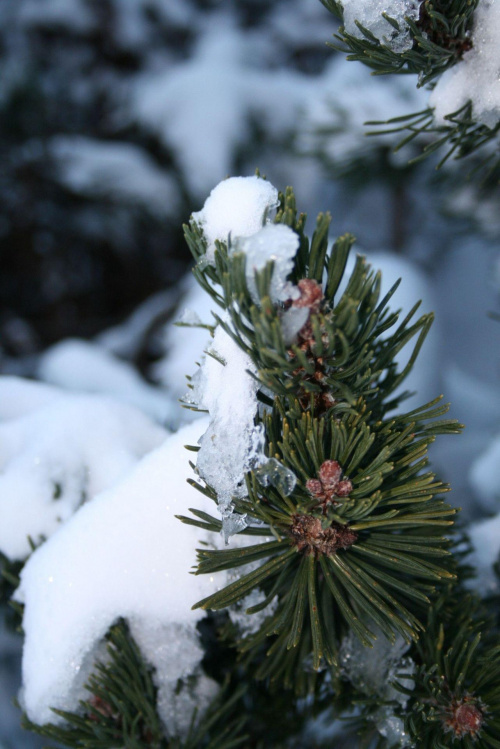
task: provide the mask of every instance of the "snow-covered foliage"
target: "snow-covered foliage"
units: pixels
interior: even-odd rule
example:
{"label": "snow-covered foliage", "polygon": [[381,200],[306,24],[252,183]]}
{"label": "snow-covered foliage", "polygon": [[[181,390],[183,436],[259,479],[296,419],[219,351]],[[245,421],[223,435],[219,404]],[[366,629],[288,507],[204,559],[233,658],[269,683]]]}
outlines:
{"label": "snow-covered foliage", "polygon": [[0,377],[0,551],[12,560],[24,560],[31,552],[30,540],[37,545],[50,536],[83,504],[100,492],[110,488],[133,468],[138,461],[166,438],[167,432],[134,408],[97,395],[76,395],[18,378]]}
{"label": "snow-covered foliage", "polygon": [[464,53],[463,60],[453,67],[442,76],[430,95],[430,103],[434,108],[434,114],[438,124],[446,124],[446,116],[459,110],[471,100],[473,107],[473,114],[476,120],[490,128],[494,128],[500,120],[500,47],[498,40],[500,33],[500,5],[494,0],[480,0],[474,15],[474,24],[471,36],[471,49]]}
{"label": "snow-covered foliage", "polygon": [[266,220],[270,221],[272,209],[276,208],[278,204],[278,190],[269,182],[256,176],[254,177],[235,177],[222,181],[212,190],[201,211],[193,213],[193,218],[199,225],[203,232],[207,242],[207,246],[205,258],[208,263],[214,263],[215,241],[219,241],[227,244],[228,238],[247,237],[255,234],[264,224]]}
{"label": "snow-covered foliage", "polygon": [[[203,653],[197,638],[196,625],[205,613],[191,610],[190,603],[216,589],[220,582],[216,576],[208,578],[190,575],[196,546],[203,534],[199,529],[180,523],[174,515],[186,512],[192,501],[192,488],[185,482],[190,473],[185,443],[195,443],[206,423],[199,422],[182,429],[147,456],[130,472],[79,510],[51,539],[33,553],[24,569],[16,598],[26,606],[22,625],[25,633],[22,703],[30,718],[40,723],[58,720],[50,708],[78,710],[78,700],[84,696],[82,686],[96,656],[101,654],[101,642],[109,627],[121,616],[127,619],[134,637],[145,657],[156,668],[155,678],[159,691],[159,709],[169,731],[187,731],[193,707],[204,708],[216,688],[203,678],[193,696],[175,694],[178,678],[196,673]],[[207,498],[205,510],[209,512],[214,504]]]}

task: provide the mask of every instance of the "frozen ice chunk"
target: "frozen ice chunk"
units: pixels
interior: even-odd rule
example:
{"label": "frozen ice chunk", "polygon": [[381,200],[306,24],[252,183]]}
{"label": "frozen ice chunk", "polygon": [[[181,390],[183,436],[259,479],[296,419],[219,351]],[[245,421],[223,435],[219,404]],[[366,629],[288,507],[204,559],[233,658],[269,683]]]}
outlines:
{"label": "frozen ice chunk", "polygon": [[277,489],[285,496],[289,496],[295,488],[297,479],[294,473],[287,467],[274,458],[270,458],[256,469],[255,473],[259,482],[264,487],[271,485]]}
{"label": "frozen ice chunk", "polygon": [[[70,395],[53,388],[13,378],[0,378],[0,403],[4,404],[4,396],[17,393],[19,397],[18,416],[11,411],[10,417],[0,422],[0,550],[12,560],[26,558],[31,551],[28,536],[37,544],[55,532],[83,503],[120,480],[144,455],[160,445],[168,433],[135,408],[100,396]],[[41,402],[37,406],[35,396],[39,389]]]}
{"label": "frozen ice chunk", "polygon": [[[394,51],[400,53],[411,49],[413,43],[406,20],[407,17],[414,20],[418,19],[421,0],[341,0],[344,10],[344,28],[349,34],[361,38],[365,38],[355,22],[356,20],[383,43]],[[383,12],[399,23],[400,31],[396,30],[384,17]]]}
{"label": "frozen ice chunk", "polygon": [[[117,618],[124,617],[130,624],[132,633],[145,658],[156,670],[155,677],[159,692],[161,714],[169,730],[175,729],[172,705],[177,705],[174,690],[176,682],[197,669],[202,656],[196,633],[196,624],[205,614],[200,610],[192,610],[191,605],[225,584],[225,574],[195,576],[189,573],[195,560],[195,548],[204,535],[200,529],[180,522],[175,516],[186,513],[193,502],[193,490],[185,480],[190,475],[189,456],[183,445],[195,443],[205,424],[200,420],[169,436],[162,446],[147,456],[119,483],[84,506],[55,534],[31,556],[24,568],[16,598],[25,604],[23,627],[26,635],[23,656],[23,708],[35,723],[62,722],[49,708],[78,711],[78,700],[84,697],[83,675],[89,672],[104,635]],[[199,494],[196,504],[199,509],[212,512],[213,502]],[[188,717],[185,713],[176,717],[184,726]],[[205,702],[210,691],[204,683]]]}
{"label": "frozen ice chunk", "polygon": [[430,95],[430,104],[434,109],[434,115],[438,124],[451,124],[444,118],[460,109],[470,100],[473,105],[473,114],[476,120],[490,128],[494,128],[500,119],[500,46],[498,42],[500,34],[500,4],[494,0],[481,0],[474,14],[474,24],[472,32],[472,48],[463,54],[463,59],[443,74]]}
{"label": "frozen ice chunk", "polygon": [[197,455],[197,468],[199,475],[216,491],[221,509],[227,508],[233,497],[246,497],[245,473],[251,469],[262,453],[262,430],[253,424],[257,409],[257,395],[258,385],[255,366],[248,356],[220,325],[216,330],[211,348],[202,365],[193,396],[200,408],[208,409],[210,417],[208,428],[199,441],[200,449]]}
{"label": "frozen ice chunk", "polygon": [[206,259],[210,263],[214,263],[215,241],[217,240],[228,243],[229,234],[233,237],[245,237],[256,233],[263,225],[269,212],[278,205],[278,191],[271,183],[257,176],[235,177],[222,181],[212,190],[201,211],[192,214],[192,218],[199,224],[203,231],[207,241]]}
{"label": "frozen ice chunk", "polygon": [[268,262],[273,261],[274,267],[269,291],[272,302],[284,301],[288,296],[288,290],[287,277],[293,269],[293,259],[298,249],[300,241],[298,235],[288,226],[281,224],[273,224],[264,227],[250,236],[235,239],[232,245],[232,252],[243,252],[246,257],[246,282],[252,297],[256,303],[260,301],[255,281],[255,272],[263,270]]}

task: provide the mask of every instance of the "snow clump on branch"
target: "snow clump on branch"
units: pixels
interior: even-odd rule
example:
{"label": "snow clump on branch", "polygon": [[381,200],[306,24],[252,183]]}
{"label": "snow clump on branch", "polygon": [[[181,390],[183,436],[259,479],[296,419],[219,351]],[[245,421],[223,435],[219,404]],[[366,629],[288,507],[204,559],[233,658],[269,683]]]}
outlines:
{"label": "snow clump on branch", "polygon": [[443,74],[430,96],[430,105],[434,107],[434,115],[437,123],[443,125],[450,124],[446,117],[464,107],[468,101],[472,101],[474,118],[491,129],[498,124],[500,116],[500,45],[498,41],[500,34],[500,3],[489,0],[482,0],[475,11],[470,50],[465,52],[461,61]]}
{"label": "snow clump on branch", "polygon": [[[418,20],[421,0],[372,0],[368,2],[364,0],[342,0],[344,11],[344,27],[346,32],[356,37],[365,38],[356,21],[387,46],[395,52],[400,53],[411,49],[413,43],[406,20],[408,18]],[[395,20],[399,26],[399,31],[387,21],[383,14]]]}

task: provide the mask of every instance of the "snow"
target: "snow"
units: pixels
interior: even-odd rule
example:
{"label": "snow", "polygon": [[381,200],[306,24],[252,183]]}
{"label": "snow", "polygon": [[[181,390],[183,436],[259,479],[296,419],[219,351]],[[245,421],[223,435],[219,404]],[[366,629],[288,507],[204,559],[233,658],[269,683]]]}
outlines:
{"label": "snow", "polygon": [[[0,379],[0,474],[0,550],[12,560],[24,560],[31,552],[28,536],[36,544],[49,537],[70,518],[80,505],[117,482],[147,453],[157,447],[168,433],[136,409],[100,396],[75,395],[20,379],[7,377]],[[4,407],[13,396],[15,407]]]}
{"label": "snow", "polygon": [[106,394],[140,409],[160,423],[177,422],[179,408],[165,393],[143,381],[132,366],[108,353],[99,345],[79,339],[66,339],[48,349],[40,358],[37,375],[44,381],[73,391]]}
{"label": "snow", "polygon": [[74,32],[87,33],[93,30],[94,26],[93,15],[86,3],[79,0],[24,0],[19,9],[19,18],[24,23],[35,26],[61,27]]}
{"label": "snow", "polygon": [[474,15],[474,21],[471,38],[472,48],[464,53],[462,60],[443,74],[430,96],[430,104],[434,109],[434,115],[438,125],[450,124],[446,117],[462,108],[469,100],[473,103],[473,119],[493,129],[498,123],[500,116],[500,47],[498,40],[500,33],[500,4],[494,0],[480,0]]}
{"label": "snow", "polygon": [[212,190],[201,211],[192,214],[192,218],[202,229],[207,242],[206,261],[214,264],[215,241],[228,242],[229,234],[233,238],[251,236],[261,229],[270,211],[278,206],[278,191],[272,184],[257,176],[249,177],[235,177],[222,181]]}
{"label": "snow", "polygon": [[492,594],[498,595],[500,587],[500,581],[493,568],[494,564],[500,562],[500,513],[494,517],[471,524],[467,529],[473,548],[473,552],[467,561],[475,567],[477,572],[477,578],[472,580],[468,583],[476,592],[478,591],[485,596]]}
{"label": "snow", "polygon": [[[418,19],[421,0],[341,0],[344,11],[343,17],[345,32],[359,38],[366,38],[356,24],[356,20],[376,37],[386,46],[398,53],[410,50],[414,44],[405,18]],[[383,13],[396,20],[400,27],[399,32],[383,17]]]}
{"label": "snow", "polygon": [[73,135],[59,135],[51,138],[47,145],[48,152],[55,162],[59,180],[67,187],[77,193],[91,197],[109,197],[141,206],[160,217],[177,216],[179,209],[179,198],[178,187],[174,178],[158,166],[148,154],[138,146],[127,142],[109,141],[101,141],[89,137]]}
{"label": "snow", "polygon": [[25,634],[22,703],[30,719],[38,723],[62,721],[49,709],[79,710],[78,700],[84,696],[82,685],[107,630],[121,616],[129,621],[134,638],[147,660],[155,667],[161,713],[169,731],[184,730],[192,708],[197,704],[201,709],[213,691],[204,679],[201,685],[202,700],[181,698],[189,703],[174,716],[180,725],[172,725],[172,699],[177,679],[192,674],[203,654],[196,638],[196,625],[205,613],[190,606],[224,584],[224,576],[192,576],[190,569],[195,560],[195,549],[204,533],[198,528],[182,524],[174,515],[187,512],[191,504],[210,513],[214,503],[196,492],[185,482],[190,472],[185,444],[195,444],[204,424],[197,421],[169,437],[160,447],[148,455],[120,482],[84,506],[54,535],[30,557],[22,572],[21,585],[14,597],[25,604],[23,623]]}
{"label": "snow", "polygon": [[497,434],[491,441],[487,448],[473,463],[470,470],[469,478],[469,482],[475,493],[485,511],[500,512],[500,435]]}
{"label": "snow", "polygon": [[[162,338],[162,345],[165,351],[165,356],[152,367],[152,376],[163,385],[174,400],[180,399],[186,392],[186,375],[193,373],[194,362],[201,362],[203,353],[210,343],[210,333],[204,328],[190,328],[180,327],[170,323],[165,326]],[[183,280],[181,287],[183,292],[179,306],[181,310],[188,308],[199,317],[204,324],[213,325],[214,321],[211,311],[219,308],[212,299],[200,286],[191,274]],[[183,418],[188,418],[193,412],[181,408]],[[180,313],[176,313],[173,317],[174,324],[179,318]]]}
{"label": "snow", "polygon": [[272,303],[284,301],[291,296],[286,290],[286,278],[292,272],[294,265],[294,259],[300,243],[299,237],[290,227],[280,224],[269,224],[250,236],[242,237],[237,237],[231,245],[231,253],[242,252],[246,255],[246,282],[254,303],[260,302],[255,280],[255,272],[264,270],[268,262],[273,261],[274,265],[269,292]]}
{"label": "snow", "polygon": [[219,325],[216,330],[212,344],[197,374],[192,398],[200,407],[208,410],[210,418],[209,426],[199,441],[200,446],[196,463],[198,473],[217,494],[219,508],[224,519],[231,521],[231,498],[246,496],[245,474],[258,462],[262,452],[262,430],[253,424],[257,409],[257,396],[258,384],[251,373],[256,374],[256,369],[250,358]]}
{"label": "snow", "polygon": [[[416,88],[414,81],[410,76],[372,76],[367,66],[355,64],[341,57],[333,57],[316,81],[317,89],[314,96],[310,96],[303,111],[298,136],[299,149],[312,153],[319,148],[333,166],[342,166],[383,148],[394,148],[401,139],[400,133],[373,138],[365,137],[368,129],[365,123],[369,121],[382,121],[426,108],[428,95],[425,90]],[[406,166],[409,156],[407,151],[403,153],[390,153],[389,157],[395,165]]]}

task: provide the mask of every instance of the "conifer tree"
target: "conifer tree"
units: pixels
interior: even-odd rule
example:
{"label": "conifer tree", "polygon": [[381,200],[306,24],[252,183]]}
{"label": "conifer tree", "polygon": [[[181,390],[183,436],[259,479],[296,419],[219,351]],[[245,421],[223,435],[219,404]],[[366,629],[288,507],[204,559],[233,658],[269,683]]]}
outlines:
{"label": "conifer tree", "polygon": [[[210,595],[184,603],[199,613],[196,629],[204,657],[191,674],[180,674],[171,695],[189,695],[187,729],[171,729],[164,717],[157,672],[134,639],[132,623],[124,616],[113,623],[85,682],[85,697],[69,709],[54,708],[54,722],[36,721],[24,702],[24,725],[53,743],[90,749],[233,749],[262,749],[332,745],[332,738],[311,737],[311,724],[317,716],[330,728],[345,717],[353,745],[374,749],[500,748],[500,647],[497,600],[472,593],[475,573],[467,564],[468,538],[457,520],[458,508],[443,497],[450,489],[429,467],[434,439],[462,431],[441,397],[407,410],[405,384],[433,322],[433,314],[418,315],[419,302],[404,316],[391,303],[398,284],[382,296],[380,272],[356,251],[355,238],[348,233],[331,240],[331,214],[320,213],[312,230],[297,207],[292,187],[280,193],[260,174],[253,177],[228,179],[219,184],[183,229],[194,260],[193,276],[213,302],[213,318],[200,324],[212,339],[190,382],[184,406],[207,413],[199,443],[187,445],[186,462],[191,456],[191,510],[184,509],[176,521],[200,533],[194,575],[222,581]],[[474,46],[474,32],[494,6],[486,1],[405,3],[402,13],[358,15],[360,3],[321,1],[344,20],[338,36],[343,48],[379,73],[417,73],[421,85],[431,85],[461,65]],[[459,159],[495,143],[500,126],[494,109],[485,113],[481,100],[470,100],[438,121],[438,86],[434,87],[434,106],[391,125],[410,131],[406,141],[424,132],[437,134],[423,155],[444,146]],[[23,563],[2,557],[2,597],[22,587],[15,608],[18,626],[23,624]],[[208,705],[193,709],[199,685],[207,676],[216,687]]]}

